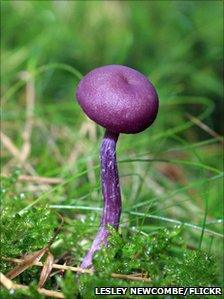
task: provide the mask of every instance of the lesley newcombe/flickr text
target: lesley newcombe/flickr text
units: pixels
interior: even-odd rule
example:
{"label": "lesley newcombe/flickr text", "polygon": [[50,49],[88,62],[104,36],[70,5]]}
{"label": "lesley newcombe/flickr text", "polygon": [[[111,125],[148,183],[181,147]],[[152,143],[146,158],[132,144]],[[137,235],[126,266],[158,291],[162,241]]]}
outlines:
{"label": "lesley newcombe/flickr text", "polygon": [[94,290],[95,295],[118,295],[122,296],[129,295],[133,296],[136,295],[143,295],[141,296],[148,295],[164,295],[178,295],[183,296],[196,295],[200,296],[205,295],[216,296],[220,296],[224,293],[221,287],[95,287]]}

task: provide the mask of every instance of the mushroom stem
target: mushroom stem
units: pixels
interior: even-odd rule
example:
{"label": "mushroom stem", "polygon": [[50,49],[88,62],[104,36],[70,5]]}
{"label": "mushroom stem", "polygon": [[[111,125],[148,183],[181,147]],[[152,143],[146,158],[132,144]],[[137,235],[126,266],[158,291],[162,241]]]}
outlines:
{"label": "mushroom stem", "polygon": [[100,154],[101,166],[101,180],[103,197],[104,203],[103,212],[100,225],[99,230],[94,240],[90,249],[87,254],[84,258],[81,265],[82,269],[92,267],[92,261],[94,253],[99,250],[102,244],[107,246],[108,230],[108,225],[112,226],[118,230],[121,211],[121,198],[118,171],[116,159],[116,143],[120,134],[114,133],[108,130],[106,130],[101,146]]}

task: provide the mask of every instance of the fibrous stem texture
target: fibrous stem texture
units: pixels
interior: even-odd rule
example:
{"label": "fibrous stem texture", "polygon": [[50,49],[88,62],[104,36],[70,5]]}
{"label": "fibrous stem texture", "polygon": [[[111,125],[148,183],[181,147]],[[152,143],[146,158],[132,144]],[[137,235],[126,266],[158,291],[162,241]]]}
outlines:
{"label": "fibrous stem texture", "polygon": [[99,230],[96,236],[90,249],[84,259],[81,265],[82,268],[88,268],[92,266],[92,261],[94,253],[100,249],[101,245],[107,245],[108,231],[108,225],[112,226],[116,229],[118,229],[121,211],[121,200],[119,180],[118,170],[117,166],[116,157],[116,145],[119,134],[111,132],[107,129],[101,145],[100,155],[101,165],[101,179],[103,198],[104,201],[103,212],[101,219]]}

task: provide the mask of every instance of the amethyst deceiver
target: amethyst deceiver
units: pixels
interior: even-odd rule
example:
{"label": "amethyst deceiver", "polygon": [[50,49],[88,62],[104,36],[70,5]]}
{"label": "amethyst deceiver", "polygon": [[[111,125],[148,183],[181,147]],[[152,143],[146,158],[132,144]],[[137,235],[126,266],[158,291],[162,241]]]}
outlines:
{"label": "amethyst deceiver", "polygon": [[121,211],[121,199],[119,182],[119,178],[116,160],[116,143],[120,133],[132,134],[143,131],[153,123],[156,117],[158,110],[158,97],[155,88],[151,83],[144,75],[133,69],[122,65],[109,65],[97,68],[87,74],[80,82],[77,88],[76,97],[80,105],[89,118],[106,129],[105,135],[102,142],[100,154],[101,166],[101,181],[104,204],[99,230],[88,253],[84,258],[81,265],[82,268],[88,268],[92,266],[92,261],[94,253],[99,250],[101,246],[107,244],[108,232],[108,225],[112,226],[116,229],[118,229]]}

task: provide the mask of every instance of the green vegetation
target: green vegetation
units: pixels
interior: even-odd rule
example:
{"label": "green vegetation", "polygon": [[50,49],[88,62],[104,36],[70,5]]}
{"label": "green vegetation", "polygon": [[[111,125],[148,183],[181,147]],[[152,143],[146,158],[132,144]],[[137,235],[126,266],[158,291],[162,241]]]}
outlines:
{"label": "green vegetation", "polygon": [[[222,286],[223,276],[223,198],[222,137],[222,64],[223,3],[218,1],[1,1],[2,108],[1,135],[2,146],[1,219],[1,272],[6,274],[16,266],[9,258],[25,258],[25,254],[32,254],[48,246],[56,264],[78,267],[98,228],[102,204],[100,185],[98,151],[104,130],[85,118],[74,98],[75,88],[80,78],[90,70],[103,64],[123,64],[137,69],[147,75],[156,87],[160,98],[160,110],[154,126],[139,135],[121,135],[118,144],[119,168],[121,179],[123,210],[119,233],[111,231],[110,245],[95,255],[94,263],[95,271],[94,275],[52,269],[43,287],[49,290],[62,292],[66,298],[92,298],[94,286]],[[29,286],[29,289],[9,290],[1,288],[1,298],[45,298],[36,291],[42,267],[31,266],[14,278],[12,282]],[[131,276],[140,274],[151,280],[147,282],[111,277],[112,273]],[[46,261],[47,250],[41,260]]]}

